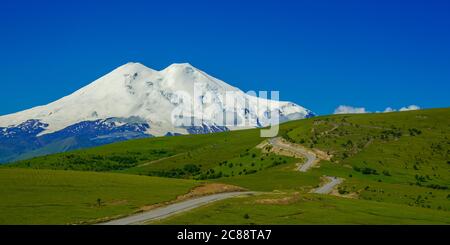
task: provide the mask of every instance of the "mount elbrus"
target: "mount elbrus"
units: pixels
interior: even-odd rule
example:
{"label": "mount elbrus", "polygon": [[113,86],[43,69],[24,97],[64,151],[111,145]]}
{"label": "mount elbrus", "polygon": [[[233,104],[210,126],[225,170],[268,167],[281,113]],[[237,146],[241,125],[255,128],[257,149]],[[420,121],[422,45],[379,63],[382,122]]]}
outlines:
{"label": "mount elbrus", "polygon": [[189,64],[173,64],[160,71],[151,69],[139,63],[128,63],[120,67],[73,93],[49,104],[8,115],[0,116],[0,163],[47,154],[94,146],[130,139],[183,134],[198,134],[266,126],[270,124],[271,113],[277,113],[281,122],[315,116],[311,111],[293,103],[269,100],[244,93],[239,89],[211,76]]}

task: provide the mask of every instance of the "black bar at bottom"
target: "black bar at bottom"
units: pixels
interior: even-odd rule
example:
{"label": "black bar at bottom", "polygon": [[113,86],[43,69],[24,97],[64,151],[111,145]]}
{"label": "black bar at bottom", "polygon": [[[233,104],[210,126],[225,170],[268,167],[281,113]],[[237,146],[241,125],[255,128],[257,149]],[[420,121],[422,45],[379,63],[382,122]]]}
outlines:
{"label": "black bar at bottom", "polygon": [[450,232],[450,226],[347,226],[331,226],[327,225],[301,226],[231,226],[225,225],[221,226],[172,226],[167,226],[0,226],[0,240],[11,242],[39,242],[61,244],[68,242],[90,243],[95,242],[102,244],[106,242],[124,242],[124,244],[131,244],[136,241],[142,244],[153,244],[157,242],[171,242],[203,244],[208,243],[227,243],[234,244],[242,242],[272,243],[280,241],[316,242],[344,242],[349,243],[398,242],[402,244],[408,241],[419,242],[446,241]]}

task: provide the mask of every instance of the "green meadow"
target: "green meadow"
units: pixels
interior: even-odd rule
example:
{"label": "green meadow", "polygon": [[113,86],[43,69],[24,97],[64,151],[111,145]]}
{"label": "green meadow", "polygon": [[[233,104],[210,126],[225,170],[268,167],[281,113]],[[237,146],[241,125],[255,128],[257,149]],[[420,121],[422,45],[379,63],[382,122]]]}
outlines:
{"label": "green meadow", "polygon": [[0,224],[73,224],[90,223],[103,218],[121,216],[134,213],[141,207],[173,200],[179,195],[185,194],[198,183],[191,180],[172,179],[120,174],[51,170],[19,169],[0,169]]}

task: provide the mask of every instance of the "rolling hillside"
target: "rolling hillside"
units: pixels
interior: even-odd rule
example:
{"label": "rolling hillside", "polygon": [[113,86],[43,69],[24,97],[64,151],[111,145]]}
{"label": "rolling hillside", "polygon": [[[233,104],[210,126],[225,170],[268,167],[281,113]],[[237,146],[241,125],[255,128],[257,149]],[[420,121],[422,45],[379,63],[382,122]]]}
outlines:
{"label": "rolling hillside", "polygon": [[[282,124],[280,135],[286,140],[313,150],[320,150],[325,157],[318,165],[303,173],[294,170],[301,159],[281,155],[268,149],[257,148],[265,139],[259,137],[259,131],[255,129],[203,135],[192,135],[134,140],[83,150],[35,158],[6,165],[0,171],[20,171],[24,175],[40,171],[65,174],[69,170],[85,171],[75,173],[103,175],[125,176],[129,178],[156,178],[162,181],[186,181],[185,192],[197,181],[204,181],[231,184],[262,193],[253,197],[226,200],[161,221],[163,223],[190,223],[194,224],[213,223],[249,224],[284,223],[344,223],[349,224],[450,223],[450,108],[414,111],[372,114],[322,116]],[[324,183],[324,176],[335,176],[345,179],[330,195],[310,194],[311,190]],[[25,177],[24,181],[11,185],[8,179],[3,180],[2,189],[4,193],[25,193],[31,184]],[[26,200],[31,202],[40,196],[29,195]],[[11,218],[2,222],[7,223],[15,219]],[[59,185],[56,178],[53,183]],[[168,189],[161,186],[163,192]],[[20,212],[20,205],[15,211]],[[93,170],[99,173],[88,173]],[[43,218],[40,222],[47,223]]]}

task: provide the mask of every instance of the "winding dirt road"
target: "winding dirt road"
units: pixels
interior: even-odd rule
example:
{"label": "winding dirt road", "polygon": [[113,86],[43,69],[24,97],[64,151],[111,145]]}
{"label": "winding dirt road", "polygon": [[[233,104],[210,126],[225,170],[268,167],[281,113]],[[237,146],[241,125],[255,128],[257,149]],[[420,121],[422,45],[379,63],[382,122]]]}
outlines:
{"label": "winding dirt road", "polygon": [[284,142],[281,138],[277,137],[278,138],[273,138],[269,139],[269,144],[276,147],[280,148],[293,153],[302,155],[306,157],[307,161],[303,164],[298,167],[298,171],[302,172],[306,172],[317,162],[317,158],[315,154],[313,152],[309,151],[306,149],[301,147],[297,147],[288,143]]}
{"label": "winding dirt road", "polygon": [[[304,148],[300,146],[296,146],[292,144],[285,142],[282,138],[276,137],[278,138],[272,138],[268,141],[271,146],[277,147],[290,152],[300,154],[306,157],[307,161],[303,164],[298,167],[298,171],[302,172],[306,172],[313,166],[318,162],[317,157],[315,153]],[[330,176],[323,176],[329,181],[325,185],[313,190],[312,193],[321,194],[330,194],[335,187],[343,182],[343,179],[341,178]]]}

